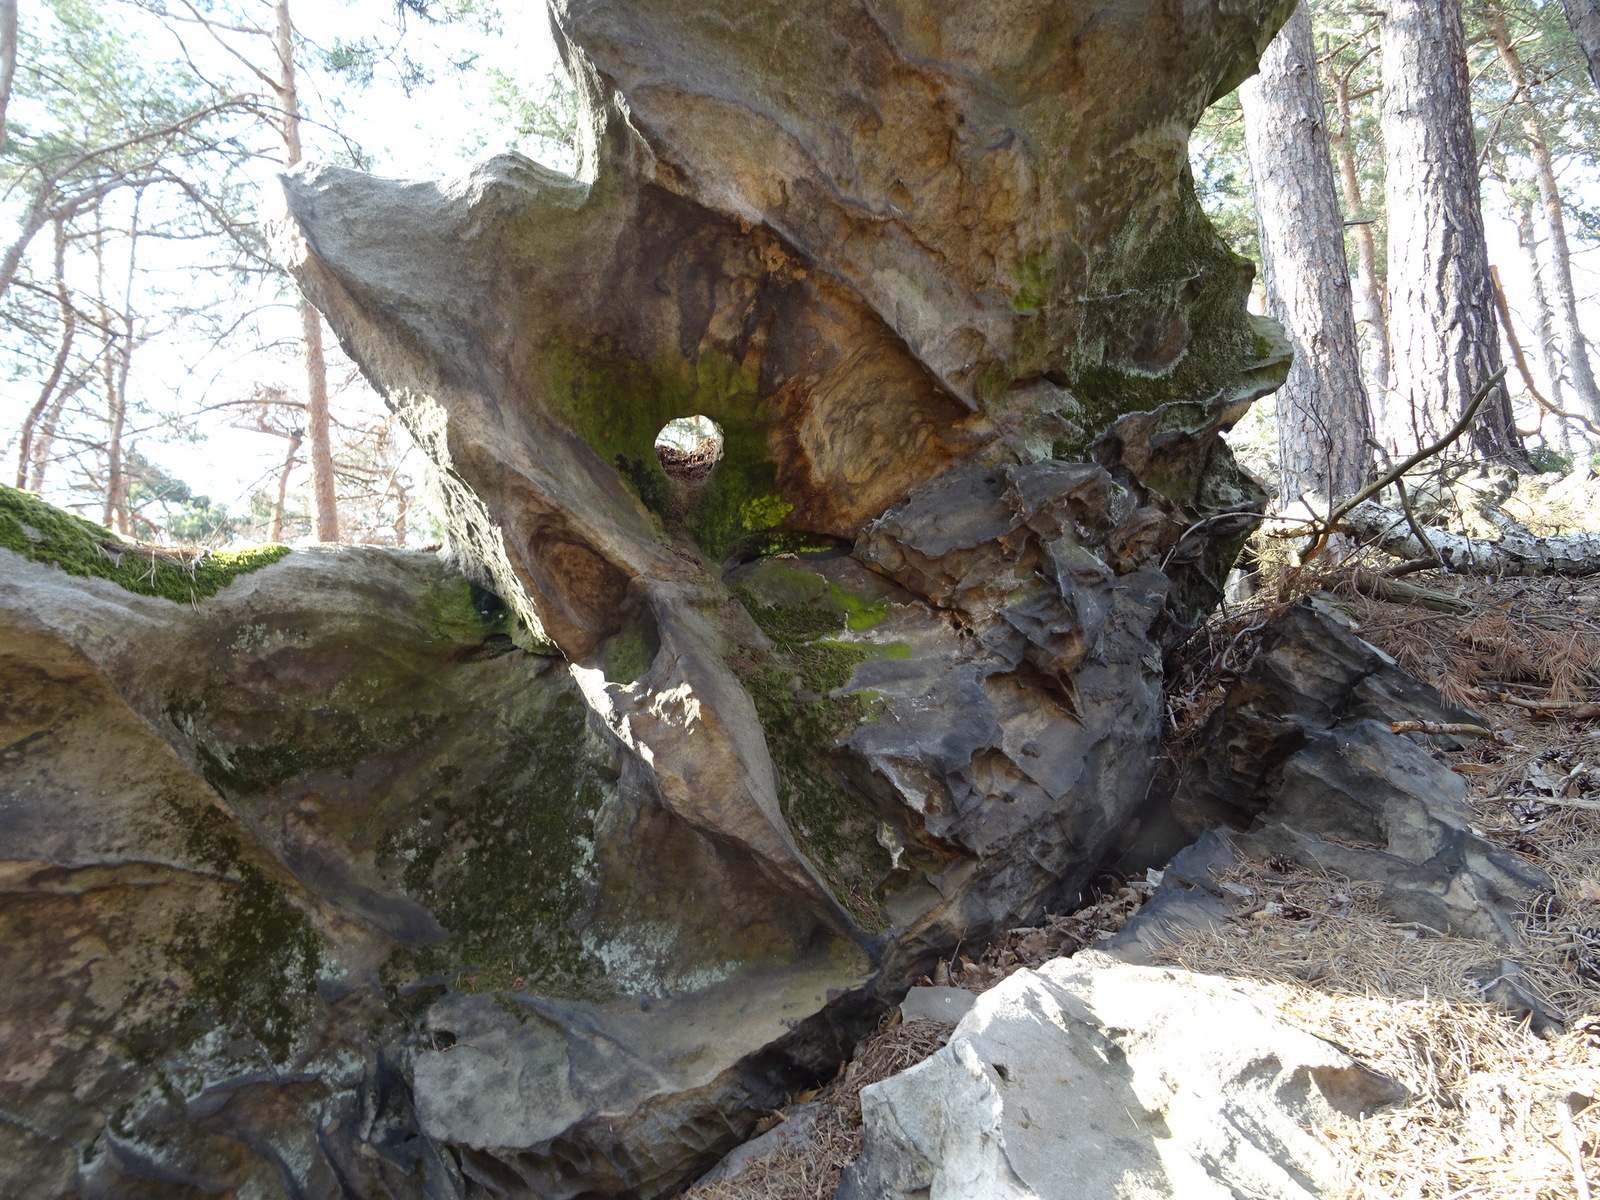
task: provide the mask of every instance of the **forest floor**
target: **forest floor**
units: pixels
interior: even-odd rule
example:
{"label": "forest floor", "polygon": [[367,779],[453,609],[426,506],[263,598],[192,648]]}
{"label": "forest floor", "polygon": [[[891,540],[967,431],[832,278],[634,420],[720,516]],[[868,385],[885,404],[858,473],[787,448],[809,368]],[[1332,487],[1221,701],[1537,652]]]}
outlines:
{"label": "forest floor", "polygon": [[[1448,613],[1367,598],[1350,587],[1352,564],[1319,581],[1342,597],[1366,637],[1454,702],[1482,715],[1493,734],[1448,757],[1469,785],[1477,832],[1546,870],[1554,886],[1522,911],[1525,946],[1518,952],[1401,923],[1379,909],[1376,887],[1290,864],[1249,864],[1227,881],[1252,898],[1223,932],[1190,932],[1165,945],[1163,962],[1253,981],[1284,1016],[1407,1086],[1413,1101],[1365,1120],[1345,1120],[1323,1132],[1348,1170],[1344,1200],[1585,1200],[1600,1183],[1600,718],[1600,578],[1475,579],[1432,573],[1411,579],[1460,599],[1468,612]],[[896,1010],[827,1085],[794,1098],[818,1103],[814,1130],[728,1181],[690,1190],[692,1200],[831,1200],[842,1169],[860,1153],[860,1090],[925,1058],[944,1043],[952,1027],[928,1021],[900,1022]],[[1104,882],[1089,906],[1004,935],[979,956],[941,964],[933,981],[984,991],[1015,971],[1095,944],[1117,932],[1154,890],[1153,878]],[[1528,1021],[1485,1003],[1470,974],[1504,972],[1510,960],[1560,1025],[1537,1035]],[[1221,696],[1228,678],[1202,676],[1172,696],[1176,754]],[[1535,499],[1516,516],[1539,532],[1600,528],[1600,512],[1550,511]],[[1213,647],[1260,619],[1265,603],[1219,615],[1207,641]],[[775,1112],[763,1130],[786,1120]]]}

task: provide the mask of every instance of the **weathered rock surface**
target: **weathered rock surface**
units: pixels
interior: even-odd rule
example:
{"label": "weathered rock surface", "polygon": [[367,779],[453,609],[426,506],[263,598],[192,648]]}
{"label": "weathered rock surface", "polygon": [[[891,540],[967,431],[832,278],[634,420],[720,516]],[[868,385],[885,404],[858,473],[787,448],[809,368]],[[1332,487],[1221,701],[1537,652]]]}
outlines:
{"label": "weathered rock surface", "polygon": [[[486,626],[462,581],[407,557],[295,555],[190,610],[25,568],[4,577],[20,687],[85,705],[81,722],[43,706],[17,730],[15,837],[23,967],[40,978],[30,1029],[80,1010],[83,1034],[42,1034],[41,1064],[13,1074],[41,1115],[27,1153],[98,1194],[136,1193],[134,1179],[244,1193],[558,1197],[667,1194],[740,1139],[790,1082],[822,1070],[867,1015],[958,942],[1017,924],[1076,893],[1150,789],[1164,650],[1210,606],[1263,498],[1217,436],[1284,375],[1285,344],[1243,308],[1250,272],[1204,222],[1187,176],[1185,138],[1203,107],[1246,74],[1289,6],[1282,0],[1088,9],[1052,0],[973,6],[838,0],[803,6],[559,0],[554,24],[583,99],[578,179],[506,155],[452,181],[408,183],[313,166],[287,176],[279,245],[306,291],[433,460],[437,506],[458,559],[511,610]],[[708,477],[669,477],[653,449],[665,423],[700,414],[719,424],[725,452]],[[70,910],[95,913],[76,965],[55,934]],[[104,1084],[69,1086],[89,1053],[106,1056]],[[186,842],[167,796],[206,831]]]}
{"label": "weathered rock surface", "polygon": [[0,752],[1,1112],[0,1192],[12,1196],[256,1193],[260,1195],[458,1196],[479,1175],[513,1172],[530,1195],[557,1196],[667,1187],[753,1125],[797,1081],[837,1060],[853,1033],[850,998],[871,967],[861,950],[639,789],[564,670],[511,647],[503,608],[427,555],[352,548],[298,551],[190,607],[0,552]]}
{"label": "weathered rock surface", "polygon": [[1330,600],[1314,599],[1291,608],[1268,629],[1261,653],[1215,714],[1203,737],[1212,752],[1198,758],[1174,801],[1177,812],[1199,825],[1221,821],[1238,830],[1229,840],[1241,851],[1258,859],[1276,854],[1383,885],[1382,904],[1399,919],[1508,946],[1517,945],[1516,906],[1551,883],[1539,869],[1472,832],[1464,781],[1430,753],[1428,736],[1392,733],[1390,721],[1483,722],[1473,714],[1449,708],[1432,687],[1405,674],[1390,657],[1362,639]]}
{"label": "weathered rock surface", "polygon": [[1303,1200],[1330,1192],[1339,1184],[1337,1163],[1313,1130],[1338,1116],[1368,1113],[1404,1098],[1404,1088],[1367,1070],[1332,1045],[1283,1022],[1232,981],[1176,970],[1129,966],[1091,950],[1013,975],[980,997],[945,1046],[924,1062],[861,1092],[865,1149],[838,1189],[839,1200],[1074,1200],[1105,1197],[1151,1200],[1251,1197]]}

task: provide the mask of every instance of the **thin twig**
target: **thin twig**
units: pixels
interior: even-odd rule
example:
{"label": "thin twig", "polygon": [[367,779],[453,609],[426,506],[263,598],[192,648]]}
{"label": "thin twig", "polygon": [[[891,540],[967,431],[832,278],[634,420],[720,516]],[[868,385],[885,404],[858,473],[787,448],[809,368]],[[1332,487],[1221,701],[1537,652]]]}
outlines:
{"label": "thin twig", "polygon": [[1571,1165],[1578,1200],[1591,1200],[1591,1193],[1583,1166],[1581,1154],[1581,1143],[1573,1122],[1571,1096],[1563,1097],[1556,1105],[1556,1114],[1561,1127],[1565,1152]]}
{"label": "thin twig", "polygon": [[1457,422],[1442,438],[1417,452],[1336,506],[1314,536],[1313,544],[1301,555],[1300,563],[1302,567],[1322,552],[1340,519],[1361,503],[1380,493],[1422,462],[1439,454],[1457,440],[1468,430],[1495,387],[1505,378],[1506,369],[1502,368],[1481,385]]}

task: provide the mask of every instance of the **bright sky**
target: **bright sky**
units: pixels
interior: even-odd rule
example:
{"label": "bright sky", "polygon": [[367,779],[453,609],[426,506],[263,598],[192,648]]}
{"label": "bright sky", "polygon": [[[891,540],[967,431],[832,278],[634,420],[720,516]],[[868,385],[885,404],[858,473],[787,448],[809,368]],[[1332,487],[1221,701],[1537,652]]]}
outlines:
{"label": "bright sky", "polygon": [[[435,81],[407,95],[389,71],[364,89],[341,86],[337,97],[319,94],[317,72],[303,71],[306,157],[328,157],[339,144],[323,123],[332,121],[371,158],[374,173],[396,177],[435,178],[463,170],[474,160],[508,148],[504,114],[491,103],[491,68],[498,69],[529,91],[541,91],[557,60],[540,0],[506,0],[503,32],[489,37],[472,24],[432,25],[412,18],[403,48],[430,68]],[[225,358],[199,341],[186,345],[169,336],[139,350],[134,374],[154,408],[190,408],[244,397],[259,382],[280,382],[299,392],[304,375],[293,353],[299,325],[291,299],[272,306],[264,320],[268,335],[284,343],[277,353]],[[229,428],[221,417],[207,423],[205,441],[165,444],[150,436],[139,443],[142,452],[235,513],[246,510],[249,494],[274,477],[286,445],[280,438]],[[367,37],[393,39],[394,0],[291,0],[301,36],[318,46]],[[1519,317],[1531,311],[1526,257],[1517,246],[1514,225],[1497,214],[1493,189],[1487,189],[1490,249]],[[1600,249],[1573,239],[1574,263],[1586,330],[1600,336]],[[5,394],[0,439],[13,431],[32,383]],[[190,33],[186,41],[202,68],[222,70],[225,59],[204,52],[204,39]],[[276,167],[262,160],[254,174],[262,192],[276,192]],[[376,398],[360,399],[361,383],[334,402],[375,408]],[[1523,342],[1542,383],[1544,366],[1525,324]],[[474,70],[453,71],[449,62],[475,56]],[[155,28],[157,45],[177,46]],[[331,115],[336,100],[344,111]],[[270,0],[260,1],[270,17]]]}
{"label": "bright sky", "polygon": [[[436,82],[408,94],[391,75],[380,75],[367,89],[342,89],[338,97],[346,111],[332,118],[340,131],[363,149],[375,174],[405,178],[436,178],[464,170],[475,160],[510,148],[491,99],[488,67],[497,68],[516,80],[537,88],[558,62],[541,3],[507,3],[503,37],[487,37],[472,24],[432,25],[413,19],[407,30],[404,49],[431,68]],[[280,438],[231,428],[218,421],[200,445],[150,442],[141,448],[149,457],[234,512],[245,511],[249,494],[280,467],[285,446]],[[291,9],[300,36],[320,46],[382,33],[394,9],[393,0],[298,0]],[[261,378],[303,384],[297,362],[254,356],[240,360],[209,362],[192,377],[211,403],[244,395]],[[316,90],[317,75],[302,73],[305,158],[313,161],[337,154],[337,138],[324,124],[331,103]],[[182,347],[150,348],[139,365],[146,371],[184,371]],[[275,310],[268,331],[291,344],[298,335],[299,321],[291,305]],[[255,179],[269,208],[276,189],[277,166],[261,161]],[[447,63],[475,54],[477,70],[454,71]],[[356,379],[342,402],[360,404],[365,385]],[[347,375],[330,377],[336,386]]]}

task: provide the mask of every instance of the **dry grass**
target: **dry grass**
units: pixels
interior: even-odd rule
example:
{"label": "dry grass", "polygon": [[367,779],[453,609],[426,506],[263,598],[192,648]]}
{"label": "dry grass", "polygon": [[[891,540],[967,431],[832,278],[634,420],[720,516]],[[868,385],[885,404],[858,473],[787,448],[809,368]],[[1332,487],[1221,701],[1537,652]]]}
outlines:
{"label": "dry grass", "polygon": [[1492,1200],[1563,1200],[1578,1194],[1577,1170],[1593,1178],[1600,1137],[1600,1084],[1594,1035],[1581,1028],[1546,1042],[1495,1009],[1434,999],[1339,995],[1304,987],[1276,986],[1278,1007],[1286,1018],[1346,1049],[1354,1057],[1404,1084],[1413,1093],[1411,1102],[1363,1120],[1344,1119],[1321,1132],[1348,1165],[1347,1200],[1453,1200],[1469,1196]]}
{"label": "dry grass", "polygon": [[[1247,865],[1221,879],[1239,901],[1226,931],[1184,934],[1166,948],[1167,959],[1190,969],[1254,980],[1284,1016],[1408,1087],[1412,1102],[1367,1119],[1342,1121],[1322,1132],[1348,1166],[1347,1200],[1546,1200],[1587,1195],[1579,1173],[1600,1185],[1600,1049],[1600,1001],[1600,724],[1545,718],[1495,701],[1494,691],[1533,700],[1600,699],[1600,581],[1423,579],[1425,586],[1453,592],[1474,606],[1465,618],[1347,595],[1365,635],[1457,703],[1476,708],[1503,734],[1450,757],[1471,785],[1478,831],[1548,871],[1554,887],[1525,913],[1526,947],[1511,958],[1570,1031],[1548,1041],[1532,1035],[1526,1023],[1481,1003],[1469,972],[1496,968],[1506,955],[1496,946],[1393,921],[1380,910],[1377,886],[1307,869],[1285,860]],[[833,1195],[841,1170],[860,1152],[860,1089],[930,1055],[948,1038],[949,1026],[890,1021],[860,1047],[855,1061],[815,1097],[824,1103],[813,1144],[791,1146],[730,1182],[688,1193],[697,1200],[823,1200]],[[1205,722],[1256,651],[1265,621],[1303,590],[1266,600],[1224,614],[1196,634],[1169,676],[1170,755],[1198,754]],[[1094,944],[1123,925],[1153,890],[1148,880],[1106,887],[1083,909],[1005,934],[980,954],[943,963],[935,981],[983,991],[1015,971]]]}
{"label": "dry grass", "polygon": [[1393,922],[1377,904],[1381,886],[1294,867],[1281,874],[1263,864],[1225,872],[1218,881],[1247,894],[1238,899],[1240,910],[1222,931],[1190,931],[1165,946],[1160,959],[1196,972],[1246,977],[1272,982],[1320,986],[1337,993],[1467,1002],[1479,998],[1467,972],[1498,963],[1502,955],[1495,946],[1472,939],[1438,936],[1425,928]]}
{"label": "dry grass", "polygon": [[1505,955],[1495,946],[1396,923],[1378,909],[1376,888],[1282,863],[1250,865],[1226,881],[1252,893],[1226,932],[1185,934],[1166,948],[1169,961],[1197,970],[1262,981],[1286,1016],[1411,1089],[1413,1102],[1366,1120],[1341,1122],[1324,1133],[1349,1165],[1348,1200],[1551,1200],[1579,1196],[1600,1174],[1600,1026],[1590,1014],[1600,1012],[1600,812],[1557,801],[1600,802],[1600,738],[1592,726],[1497,703],[1495,692],[1536,700],[1593,700],[1600,685],[1600,586],[1554,579],[1466,580],[1435,577],[1423,581],[1473,604],[1465,618],[1346,594],[1366,636],[1454,701],[1477,708],[1502,735],[1451,757],[1469,783],[1479,832],[1545,869],[1554,887],[1525,912],[1526,947],[1511,956],[1551,1010],[1567,1019],[1569,1032],[1548,1042],[1533,1035],[1526,1023],[1478,1002],[1468,972],[1497,965]]}
{"label": "dry grass", "polygon": [[820,1106],[813,1134],[807,1141],[784,1145],[777,1154],[749,1164],[735,1180],[710,1184],[685,1193],[686,1200],[832,1200],[843,1170],[860,1155],[862,1147],[860,1092],[864,1087],[890,1077],[923,1060],[945,1044],[954,1026],[928,1019],[902,1023],[896,1010],[860,1045],[854,1058],[822,1090],[797,1096],[796,1102],[817,1101]]}
{"label": "dry grass", "polygon": [[[1389,919],[1377,905],[1378,886],[1292,867],[1250,864],[1222,878],[1242,893],[1243,910],[1223,932],[1188,931],[1167,944],[1161,959],[1188,969],[1263,982],[1265,996],[1291,1021],[1345,1049],[1358,1060],[1407,1086],[1412,1102],[1365,1120],[1342,1120],[1322,1133],[1347,1165],[1347,1200],[1434,1200],[1470,1196],[1494,1200],[1548,1200],[1575,1195],[1573,1145],[1593,1175],[1600,1132],[1600,1058],[1587,1019],[1572,1021],[1575,1031],[1548,1042],[1534,1035],[1525,1022],[1479,1002],[1469,971],[1497,970],[1504,953],[1490,943],[1446,936]],[[1538,985],[1566,979],[1562,994],[1544,999],[1600,1005],[1600,991],[1573,983],[1557,957],[1532,946],[1519,960]],[[1577,1140],[1564,1143],[1563,1113]]]}
{"label": "dry grass", "polygon": [[1394,656],[1412,674],[1436,683],[1448,700],[1463,707],[1482,702],[1483,689],[1502,690],[1523,698],[1562,701],[1580,699],[1600,688],[1600,591],[1589,581],[1542,578],[1495,580],[1428,578],[1427,585],[1473,603],[1474,611],[1467,618],[1390,604],[1350,592],[1345,596],[1367,637]]}
{"label": "dry grass", "polygon": [[1547,536],[1600,529],[1600,481],[1593,479],[1581,480],[1569,478],[1551,487],[1544,486],[1534,478],[1522,478],[1516,490],[1503,506],[1506,513],[1523,524],[1536,535]]}

